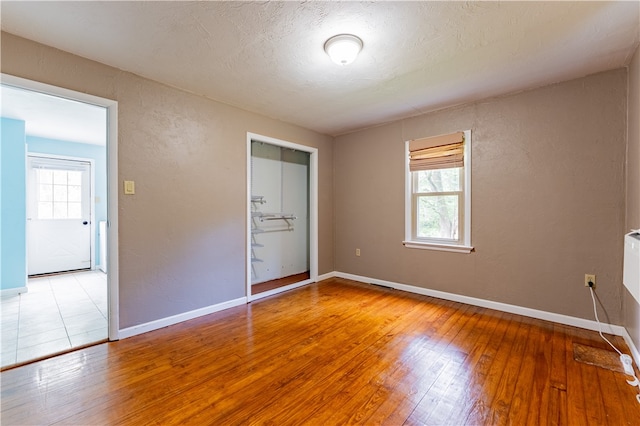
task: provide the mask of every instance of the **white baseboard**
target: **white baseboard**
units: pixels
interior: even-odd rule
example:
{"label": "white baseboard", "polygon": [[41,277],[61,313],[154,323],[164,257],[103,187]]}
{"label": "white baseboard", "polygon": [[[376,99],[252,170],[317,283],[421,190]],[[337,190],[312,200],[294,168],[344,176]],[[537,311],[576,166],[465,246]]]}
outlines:
{"label": "white baseboard", "polygon": [[29,289],[25,286],[21,287],[19,287],[7,289],[0,290],[0,297],[2,298],[15,296],[22,293],[27,293]]}
{"label": "white baseboard", "polygon": [[[598,331],[598,323],[595,321],[498,302],[414,286],[336,271],[317,276],[317,282],[335,277],[343,278],[368,284],[373,284],[393,288],[399,290],[467,304],[515,314],[595,331]],[[247,296],[229,301],[142,324],[119,330],[119,338],[122,339],[162,328],[184,321],[244,304],[248,302]],[[640,355],[625,327],[609,324],[602,324],[602,331],[611,334],[623,337],[637,365],[640,365]],[[6,291],[12,291],[16,294],[27,291],[26,287],[22,288],[2,290],[0,294],[4,297]],[[309,284],[309,280],[288,286],[286,290]]]}
{"label": "white baseboard", "polygon": [[250,300],[252,301],[257,300],[274,295],[310,284],[314,282],[311,278],[303,281],[280,287],[267,291],[256,294],[251,296]]}
{"label": "white baseboard", "polygon": [[[334,276],[360,282],[384,286],[404,291],[433,297],[467,304],[520,315],[591,330],[598,331],[598,323],[595,321],[544,311],[498,302],[440,291],[382,280],[340,272],[335,272]],[[602,323],[602,332],[624,337],[626,329],[621,326]]]}
{"label": "white baseboard", "polygon": [[[123,339],[162,328],[205,315],[233,307],[248,303],[248,297],[243,297],[215,305],[156,320],[146,323],[119,330],[118,335],[118,339]],[[252,297],[251,300],[255,300],[266,297],[303,286],[314,282],[314,280],[309,279],[301,282],[264,292]],[[335,277],[335,271],[318,276],[315,281],[319,281],[330,278]]]}
{"label": "white baseboard", "polygon": [[640,353],[638,349],[635,345],[631,337],[626,329],[625,328],[622,336],[627,344],[631,352],[631,354],[634,359],[637,366],[640,366]]}
{"label": "white baseboard", "polygon": [[162,328],[202,316],[206,315],[226,309],[245,304],[247,303],[247,298],[245,297],[240,298],[217,304],[168,317],[156,320],[146,323],[119,330],[118,338],[122,339]]}
{"label": "white baseboard", "polygon": [[336,276],[336,272],[334,271],[328,273],[320,275],[317,277],[316,282],[331,278],[332,278]]}

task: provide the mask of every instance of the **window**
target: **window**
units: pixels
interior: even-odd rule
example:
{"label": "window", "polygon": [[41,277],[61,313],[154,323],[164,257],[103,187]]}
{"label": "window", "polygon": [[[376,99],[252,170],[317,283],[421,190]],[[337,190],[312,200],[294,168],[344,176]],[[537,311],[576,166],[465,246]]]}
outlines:
{"label": "window", "polygon": [[64,220],[89,219],[91,215],[91,162],[75,159],[55,158],[37,154],[29,154],[28,159],[28,210],[29,220]]}
{"label": "window", "polygon": [[42,169],[36,169],[37,178],[37,215],[38,219],[78,219],[82,217],[81,191],[81,181],[82,171],[77,171]]}
{"label": "window", "polygon": [[470,234],[471,204],[471,155],[471,131],[467,131],[408,141],[406,145],[407,158],[406,197],[406,232],[404,244],[407,247],[451,251],[468,253],[472,250]]}

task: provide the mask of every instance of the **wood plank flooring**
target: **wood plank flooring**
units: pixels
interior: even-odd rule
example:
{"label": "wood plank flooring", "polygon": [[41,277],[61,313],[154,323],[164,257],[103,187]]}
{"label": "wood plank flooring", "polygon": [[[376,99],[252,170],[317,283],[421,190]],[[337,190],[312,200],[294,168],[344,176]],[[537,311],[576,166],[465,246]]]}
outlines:
{"label": "wood plank flooring", "polygon": [[254,295],[285,286],[303,281],[309,279],[311,274],[307,270],[306,272],[264,282],[252,285],[251,289],[253,295]]}
{"label": "wood plank flooring", "polygon": [[[332,279],[135,337],[88,348],[0,373],[2,425],[49,424],[110,425],[186,424],[201,425],[342,425],[346,424],[427,425],[628,425],[640,423],[640,404],[636,401],[634,388],[626,384],[624,374],[574,361],[573,343],[608,350],[597,333],[520,316],[338,279]],[[611,337],[615,344],[629,352],[621,338]]]}

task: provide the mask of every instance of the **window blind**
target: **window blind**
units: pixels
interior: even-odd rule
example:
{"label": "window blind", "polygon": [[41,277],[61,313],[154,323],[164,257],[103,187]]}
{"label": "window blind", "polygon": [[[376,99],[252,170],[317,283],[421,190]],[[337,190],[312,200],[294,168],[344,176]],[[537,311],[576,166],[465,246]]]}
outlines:
{"label": "window blind", "polygon": [[409,165],[410,171],[430,170],[447,168],[460,167],[464,166],[464,132],[457,132],[450,134],[442,135],[426,138],[417,139],[409,141]]}
{"label": "window blind", "polygon": [[30,167],[33,169],[62,170],[71,171],[85,171],[90,166],[89,162],[80,161],[76,160],[66,160],[50,158],[30,157],[31,159]]}

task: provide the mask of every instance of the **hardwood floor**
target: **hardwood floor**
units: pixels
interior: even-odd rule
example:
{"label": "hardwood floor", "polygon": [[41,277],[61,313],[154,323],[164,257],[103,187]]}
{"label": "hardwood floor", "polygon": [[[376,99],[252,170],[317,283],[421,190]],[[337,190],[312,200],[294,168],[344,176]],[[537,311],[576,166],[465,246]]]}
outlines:
{"label": "hardwood floor", "polygon": [[254,295],[285,286],[303,281],[309,279],[311,274],[307,270],[306,272],[268,281],[257,284],[252,284],[252,295]]}
{"label": "hardwood floor", "polygon": [[[639,424],[640,410],[633,388],[627,384],[623,374],[573,360],[573,343],[607,350],[597,333],[462,304],[336,279],[332,279],[125,340],[103,344],[0,373],[2,425],[31,424],[132,425],[153,424],[234,425],[247,424],[302,425],[384,424],[391,425],[520,425],[531,424],[612,425]],[[628,351],[621,338],[611,337],[615,344]]]}

